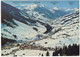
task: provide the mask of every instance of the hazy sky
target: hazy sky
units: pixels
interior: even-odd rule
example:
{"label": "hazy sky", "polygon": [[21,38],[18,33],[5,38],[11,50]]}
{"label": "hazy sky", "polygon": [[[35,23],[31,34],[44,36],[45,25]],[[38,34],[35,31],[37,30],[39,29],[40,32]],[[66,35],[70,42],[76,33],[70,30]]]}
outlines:
{"label": "hazy sky", "polygon": [[79,8],[79,1],[39,1],[41,2],[37,1],[33,2],[35,1],[4,1],[4,2],[17,7],[21,5],[26,5],[24,6],[29,5],[37,4],[44,5],[47,7],[53,7],[66,8]]}

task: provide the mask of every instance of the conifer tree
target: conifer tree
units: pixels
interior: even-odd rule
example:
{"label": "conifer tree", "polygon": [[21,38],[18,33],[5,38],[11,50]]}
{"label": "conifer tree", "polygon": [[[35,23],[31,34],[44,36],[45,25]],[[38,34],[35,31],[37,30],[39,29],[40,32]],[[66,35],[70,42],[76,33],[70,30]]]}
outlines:
{"label": "conifer tree", "polygon": [[46,56],[49,56],[49,52],[47,50]]}
{"label": "conifer tree", "polygon": [[43,53],[42,56],[44,56]]}

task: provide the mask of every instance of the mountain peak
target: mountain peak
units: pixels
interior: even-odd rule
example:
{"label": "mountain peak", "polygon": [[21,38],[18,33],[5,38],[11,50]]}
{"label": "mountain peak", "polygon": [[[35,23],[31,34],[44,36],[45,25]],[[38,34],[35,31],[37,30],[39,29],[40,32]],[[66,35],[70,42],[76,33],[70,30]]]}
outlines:
{"label": "mountain peak", "polygon": [[34,5],[29,5],[26,7],[24,8],[26,9],[33,10],[39,5],[36,4],[32,4]]}
{"label": "mountain peak", "polygon": [[59,8],[57,7],[53,7],[54,10],[59,10]]}

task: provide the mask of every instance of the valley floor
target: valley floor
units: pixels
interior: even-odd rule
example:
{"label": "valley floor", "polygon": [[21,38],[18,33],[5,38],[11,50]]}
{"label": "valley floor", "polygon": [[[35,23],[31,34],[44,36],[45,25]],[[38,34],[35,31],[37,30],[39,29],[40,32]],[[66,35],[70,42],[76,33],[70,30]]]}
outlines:
{"label": "valley floor", "polygon": [[[2,56],[16,56],[14,55],[19,56],[41,56],[43,54],[45,57],[47,52],[48,51],[38,50],[31,50],[27,49],[23,50],[18,50],[17,51],[18,47],[17,47],[10,49],[2,50],[2,54],[1,52]],[[53,51],[49,51],[50,55],[51,57],[53,52]],[[13,51],[13,49],[14,49],[14,50]],[[16,49],[16,50],[15,51],[15,49]]]}

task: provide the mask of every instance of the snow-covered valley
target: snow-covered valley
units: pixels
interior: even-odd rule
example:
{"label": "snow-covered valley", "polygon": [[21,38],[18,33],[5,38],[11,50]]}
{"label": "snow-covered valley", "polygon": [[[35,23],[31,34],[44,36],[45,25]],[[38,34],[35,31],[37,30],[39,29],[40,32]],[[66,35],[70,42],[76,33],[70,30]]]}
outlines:
{"label": "snow-covered valley", "polygon": [[[2,13],[1,11],[2,17],[1,30],[2,46],[2,52],[1,54],[5,56],[5,55],[10,56],[10,55],[13,56],[14,54],[18,56],[26,55],[27,56],[39,56],[40,54],[40,53],[45,55],[46,53],[45,49],[50,48],[52,48],[49,51],[51,56],[52,54],[52,53],[56,47],[63,47],[64,43],[67,47],[70,43],[71,45],[75,44],[79,44],[79,12],[78,10],[72,13],[67,14],[65,13],[64,15],[58,16],[60,18],[53,17],[56,19],[52,19],[53,18],[47,15],[49,14],[49,15],[51,14],[56,15],[52,13],[51,13],[49,8],[49,10],[44,8],[44,10],[45,11],[40,11],[40,10],[43,9],[43,6],[41,7],[38,6],[36,4],[37,8],[33,9],[35,10],[32,12],[33,8],[32,10],[29,10],[29,8],[22,10],[12,6],[3,2],[2,3],[2,7],[1,5]],[[38,9],[41,9],[39,10],[40,12],[34,12],[38,10]],[[64,14],[64,11],[60,11],[59,12],[60,15],[60,12],[63,12]],[[32,17],[31,13],[32,14],[34,15]],[[39,14],[38,15],[38,16],[35,15]],[[47,13],[48,11],[49,13]],[[48,18],[52,18],[50,19]],[[31,53],[32,51],[32,55]],[[10,9],[7,9],[8,8]],[[27,11],[28,10],[30,11]],[[45,14],[42,14],[43,13]],[[45,16],[47,17],[44,17]]]}

